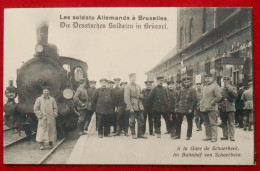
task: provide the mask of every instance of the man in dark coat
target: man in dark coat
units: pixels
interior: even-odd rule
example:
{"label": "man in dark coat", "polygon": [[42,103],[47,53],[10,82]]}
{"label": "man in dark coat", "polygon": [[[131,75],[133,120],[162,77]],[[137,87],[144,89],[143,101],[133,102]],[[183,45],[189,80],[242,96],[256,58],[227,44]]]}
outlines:
{"label": "man in dark coat", "polygon": [[144,119],[144,127],[143,131],[145,134],[146,130],[146,122],[148,116],[149,130],[150,135],[154,136],[155,135],[153,131],[154,123],[154,118],[153,114],[151,110],[151,107],[149,103],[149,98],[152,86],[153,81],[145,81],[146,88],[142,90],[142,93],[144,97],[142,100],[142,101],[144,108],[144,113],[143,111]]}
{"label": "man in dark coat", "polygon": [[221,140],[228,140],[229,137],[231,141],[235,141],[234,135],[235,133],[235,100],[237,96],[237,91],[235,87],[231,85],[231,78],[228,76],[224,76],[223,79],[224,83],[224,87],[221,87],[221,92],[222,98],[219,104],[220,111],[220,115],[222,119],[222,123],[223,137],[222,136]]}
{"label": "man in dark coat", "polygon": [[174,90],[174,81],[168,81],[167,84],[168,84],[168,88],[167,91],[169,103],[169,126],[171,135],[170,136],[171,138],[175,137],[176,131],[176,120],[177,118],[175,110],[176,93]]}
{"label": "man in dark coat", "polygon": [[193,87],[192,89],[191,77],[187,76],[183,78],[184,87],[181,88],[176,99],[176,106],[177,120],[176,133],[176,137],[173,139],[180,139],[181,135],[181,127],[183,120],[183,118],[185,115],[188,123],[188,127],[186,136],[186,140],[190,140],[190,138],[192,135],[192,130],[193,122],[194,112],[196,105],[196,91]]}
{"label": "man in dark coat", "polygon": [[89,121],[89,117],[90,117],[88,112],[89,108],[88,103],[89,102],[87,90],[85,88],[86,83],[86,79],[85,78],[81,78],[79,81],[80,83],[79,87],[77,89],[75,94],[73,98],[75,100],[76,104],[76,110],[79,116],[78,123],[78,130],[80,135],[81,135],[85,134],[84,129],[85,124],[88,119]]}
{"label": "man in dark coat", "polygon": [[[89,81],[90,86],[87,90],[88,96],[88,108],[87,112],[89,116],[87,119],[87,120],[84,127],[84,132],[87,132],[88,131],[88,127],[92,117],[94,113],[92,106],[93,97],[96,89],[96,81],[92,80]],[[96,123],[96,127],[97,129],[97,125]],[[96,122],[97,124],[97,119]]]}
{"label": "man in dark coat", "polygon": [[111,89],[109,88],[107,88],[107,84],[108,80],[104,78],[103,78],[100,80],[101,88],[96,89],[93,99],[93,108],[99,117],[98,122],[98,134],[99,138],[102,138],[104,134],[105,137],[111,136],[109,134],[109,128],[111,124],[111,119],[114,112],[115,114],[115,104],[113,94]]}
{"label": "man in dark coat", "polygon": [[165,77],[160,76],[158,78],[157,76],[158,85],[152,89],[150,94],[149,103],[151,104],[152,110],[154,117],[154,121],[155,133],[157,134],[157,138],[161,138],[161,115],[165,119],[167,132],[169,129],[169,117],[168,113],[169,109],[168,101],[167,90],[166,88],[162,86],[164,78]]}

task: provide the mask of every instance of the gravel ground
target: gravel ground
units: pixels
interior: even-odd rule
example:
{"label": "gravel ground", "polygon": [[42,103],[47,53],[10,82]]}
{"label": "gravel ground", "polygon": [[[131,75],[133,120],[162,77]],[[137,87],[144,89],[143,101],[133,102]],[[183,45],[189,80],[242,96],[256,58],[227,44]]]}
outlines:
{"label": "gravel ground", "polygon": [[[4,163],[7,164],[35,164],[43,158],[50,150],[48,147],[48,144],[45,144],[46,149],[44,150],[40,150],[39,147],[39,143],[35,141],[35,137],[34,136],[31,140],[23,141],[16,144],[10,147],[6,148],[4,148]],[[44,163],[45,164],[61,164],[66,163],[68,157],[79,137],[79,136],[76,131],[71,131],[68,135],[66,139],[56,150]],[[19,135],[18,134],[10,135],[5,132],[4,138],[4,142],[6,143],[11,141],[10,139],[14,140],[15,139],[19,139]],[[54,143],[54,146],[60,141],[59,139],[58,141]]]}

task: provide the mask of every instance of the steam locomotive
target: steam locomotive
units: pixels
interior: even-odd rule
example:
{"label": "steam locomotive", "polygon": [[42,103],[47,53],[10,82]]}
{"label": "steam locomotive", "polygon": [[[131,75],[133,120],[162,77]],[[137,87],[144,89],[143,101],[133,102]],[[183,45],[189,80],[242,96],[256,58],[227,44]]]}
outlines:
{"label": "steam locomotive", "polygon": [[[79,85],[79,79],[83,77],[87,79],[87,73],[88,65],[83,61],[68,57],[58,55],[58,48],[54,45],[48,43],[48,23],[43,23],[36,29],[37,40],[37,44],[35,48],[36,52],[33,58],[24,63],[17,71],[17,88],[13,86],[13,82],[9,80],[9,85],[4,92],[8,100],[4,107],[4,122],[8,127],[20,130],[24,130],[27,135],[31,135],[31,133],[36,131],[37,127],[37,119],[34,114],[33,107],[37,97],[41,96],[43,86],[50,86],[50,95],[55,98],[58,106],[58,111],[57,126],[58,136],[64,136],[69,131],[75,128],[77,124],[78,116],[74,110],[74,105],[73,96],[76,89]],[[18,104],[14,101],[18,95]],[[88,85],[88,78],[87,83]]]}

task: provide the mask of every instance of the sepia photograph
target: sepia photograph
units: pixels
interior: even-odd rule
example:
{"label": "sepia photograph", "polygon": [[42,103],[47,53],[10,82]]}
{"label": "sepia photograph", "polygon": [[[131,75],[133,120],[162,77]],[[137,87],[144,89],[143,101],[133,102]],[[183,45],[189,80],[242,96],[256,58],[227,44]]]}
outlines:
{"label": "sepia photograph", "polygon": [[4,8],[3,102],[3,164],[33,164],[48,165],[52,164],[69,165],[218,165],[256,165],[254,88],[252,8],[237,7],[99,7],[86,8]]}

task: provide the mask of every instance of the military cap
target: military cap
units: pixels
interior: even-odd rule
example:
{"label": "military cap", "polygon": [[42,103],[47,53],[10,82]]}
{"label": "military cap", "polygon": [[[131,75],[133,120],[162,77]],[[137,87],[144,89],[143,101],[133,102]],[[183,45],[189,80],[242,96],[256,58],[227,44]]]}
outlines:
{"label": "military cap", "polygon": [[203,76],[208,77],[212,77],[212,74],[211,73],[207,73]]}
{"label": "military cap", "polygon": [[167,82],[168,86],[170,84],[174,84],[174,82],[175,81],[171,80]]}
{"label": "military cap", "polygon": [[191,80],[191,77],[189,76],[184,77],[182,79],[183,81],[187,80]]}
{"label": "military cap", "polygon": [[84,78],[79,78],[79,83],[81,84],[87,81],[86,80],[85,78]]}
{"label": "military cap", "polygon": [[157,80],[160,80],[165,78],[162,76],[157,76],[157,78],[156,76]]}
{"label": "military cap", "polygon": [[100,82],[104,82],[103,81],[107,82],[109,81],[105,78],[100,79]]}
{"label": "military cap", "polygon": [[231,77],[229,76],[223,76],[223,80],[231,80]]}
{"label": "military cap", "polygon": [[96,81],[94,80],[90,80],[89,83],[96,83]]}
{"label": "military cap", "polygon": [[127,84],[129,83],[127,82],[121,82],[120,85]]}
{"label": "military cap", "polygon": [[119,78],[115,78],[112,80],[117,81],[121,81],[121,79]]}
{"label": "military cap", "polygon": [[180,79],[176,80],[176,83],[181,83],[182,81],[183,80]]}
{"label": "military cap", "polygon": [[10,86],[6,88],[6,91],[12,93],[17,93],[17,88],[13,87],[14,86]]}
{"label": "military cap", "polygon": [[114,84],[114,81],[110,80],[108,80],[109,85],[110,84]]}
{"label": "military cap", "polygon": [[136,76],[136,74],[134,73],[130,73],[129,75],[129,79],[130,78],[134,76]]}
{"label": "military cap", "polygon": [[148,84],[152,84],[154,82],[152,81],[146,81],[143,83]]}

